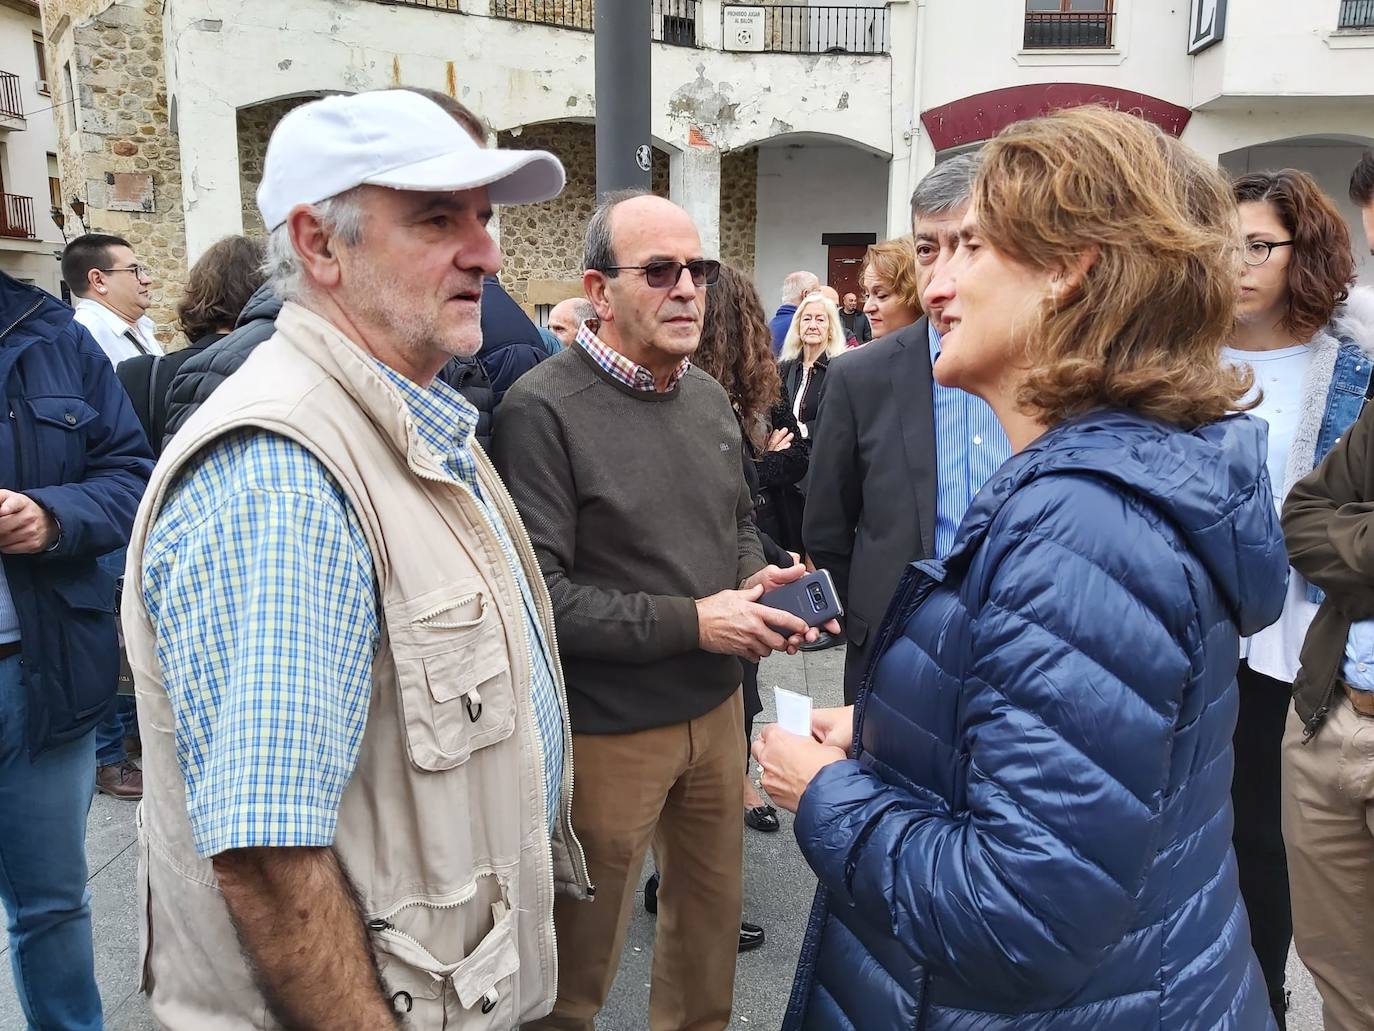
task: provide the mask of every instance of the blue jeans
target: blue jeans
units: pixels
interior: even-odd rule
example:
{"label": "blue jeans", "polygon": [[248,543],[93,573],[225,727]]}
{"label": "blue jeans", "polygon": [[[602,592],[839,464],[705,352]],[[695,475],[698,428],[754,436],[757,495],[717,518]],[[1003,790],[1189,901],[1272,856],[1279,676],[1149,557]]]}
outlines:
{"label": "blue jeans", "polygon": [[[118,765],[129,757],[122,741],[127,737],[137,736],[138,732],[134,698],[128,695],[115,697],[107,714],[95,729],[96,766]],[[98,565],[116,579],[123,576],[125,561],[125,549],[121,548],[98,558]]]}
{"label": "blue jeans", "polygon": [[17,656],[0,660],[0,894],[8,919],[11,967],[20,1002],[31,1028],[59,1028],[65,1031],[100,1031],[103,1013],[95,979],[85,845],[86,820],[92,794],[91,775],[95,732],[31,758],[26,743],[27,701],[20,677],[20,661]]}

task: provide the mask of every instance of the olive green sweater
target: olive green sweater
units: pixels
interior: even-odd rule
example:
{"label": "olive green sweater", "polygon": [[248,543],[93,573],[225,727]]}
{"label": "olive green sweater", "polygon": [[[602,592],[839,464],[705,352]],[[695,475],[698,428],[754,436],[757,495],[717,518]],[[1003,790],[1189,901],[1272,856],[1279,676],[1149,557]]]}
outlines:
{"label": "olive green sweater", "polygon": [[766,564],[751,518],[751,499],[743,476],[738,425],[724,390],[707,374],[691,368],[669,392],[634,391],[605,372],[576,344],[525,373],[508,391],[497,411],[492,455],[529,531],[553,601],[573,730],[582,733],[627,732],[686,721],[714,709],[741,684],[739,660],[700,650],[695,600],[735,587]]}

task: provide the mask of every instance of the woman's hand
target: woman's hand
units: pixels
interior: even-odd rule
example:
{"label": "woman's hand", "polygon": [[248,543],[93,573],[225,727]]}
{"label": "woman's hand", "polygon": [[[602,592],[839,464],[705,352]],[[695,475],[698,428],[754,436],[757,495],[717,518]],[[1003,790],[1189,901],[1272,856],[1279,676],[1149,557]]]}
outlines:
{"label": "woman's hand", "polygon": [[841,749],[822,744],[814,740],[789,733],[775,723],[764,728],[751,750],[763,771],[761,781],[763,787],[774,803],[790,812],[796,813],[801,796],[819,771],[828,765],[846,759],[846,754]]}
{"label": "woman's hand", "polygon": [[792,433],[788,428],[774,430],[769,436],[765,448],[769,452],[774,452],[786,450],[792,445],[794,438]]}
{"label": "woman's hand", "polygon": [[839,707],[812,710],[812,736],[822,744],[837,748],[848,754],[853,743],[854,715],[854,705]]}

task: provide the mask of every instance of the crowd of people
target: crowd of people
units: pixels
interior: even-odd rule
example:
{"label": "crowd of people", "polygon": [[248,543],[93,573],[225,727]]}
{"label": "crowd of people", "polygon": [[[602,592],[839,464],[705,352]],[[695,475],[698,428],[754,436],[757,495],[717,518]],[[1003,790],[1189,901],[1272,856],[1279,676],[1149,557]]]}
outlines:
{"label": "crowd of people", "polygon": [[[722,1029],[731,1021],[737,954],[766,942],[743,897],[744,829],[777,833],[783,808],[819,884],[783,1025],[792,1029],[1283,1029],[1290,944],[1315,978],[1328,1031],[1374,1029],[1364,943],[1374,907],[1374,295],[1357,285],[1351,232],[1312,178],[1292,168],[1231,179],[1135,116],[1090,106],[1012,124],[982,149],[938,164],[911,196],[911,234],[870,246],[857,289],[841,294],[807,270],[787,275],[771,319],[749,274],[707,255],[687,211],[637,190],[603,197],[585,230],[582,288],[536,326],[497,281],[503,255],[487,229],[494,205],[539,204],[562,192],[565,171],[552,153],[491,148],[477,115],[442,93],[400,88],[313,100],[286,114],[271,137],[257,198],[268,239],[221,239],[190,270],[176,325],[188,346],[166,353],[148,313],[153,275],[124,238],[88,233],[67,245],[61,266],[76,307],[0,276],[10,433],[0,454],[0,875],[15,986],[31,1028],[100,1029],[83,837],[92,790],[139,801],[139,976],[153,1017],[166,1028],[592,1028],[611,990],[635,899],[658,915],[647,1028]],[[762,658],[844,644],[844,707],[814,711],[810,737],[756,723]],[[807,620],[764,599],[819,569],[832,578],[843,618]],[[1374,248],[1374,153],[1349,183]]]}

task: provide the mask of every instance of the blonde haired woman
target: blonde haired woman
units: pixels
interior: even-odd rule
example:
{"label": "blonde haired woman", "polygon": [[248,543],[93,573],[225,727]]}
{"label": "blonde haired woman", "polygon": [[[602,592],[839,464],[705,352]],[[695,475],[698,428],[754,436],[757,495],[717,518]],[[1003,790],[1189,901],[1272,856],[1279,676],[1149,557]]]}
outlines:
{"label": "blonde haired woman", "polygon": [[830,359],[845,352],[846,340],[837,305],[822,294],[812,293],[801,302],[786,335],[780,357],[779,371],[790,407],[800,426],[803,438],[809,438],[819,409],[827,366]]}

